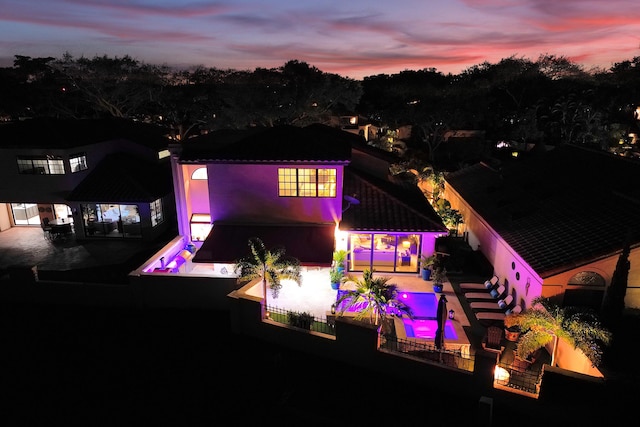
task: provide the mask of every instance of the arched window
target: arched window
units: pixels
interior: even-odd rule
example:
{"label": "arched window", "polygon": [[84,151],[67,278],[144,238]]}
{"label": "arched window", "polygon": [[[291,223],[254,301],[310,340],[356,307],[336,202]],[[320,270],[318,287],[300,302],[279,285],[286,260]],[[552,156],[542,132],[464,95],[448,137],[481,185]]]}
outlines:
{"label": "arched window", "polygon": [[605,279],[599,274],[595,272],[588,271],[584,271],[576,274],[569,279],[568,284],[571,285],[591,286],[598,287],[605,287],[606,283]]}
{"label": "arched window", "polygon": [[208,178],[207,171],[206,167],[202,167],[197,169],[192,173],[191,178],[193,180],[207,180]]}

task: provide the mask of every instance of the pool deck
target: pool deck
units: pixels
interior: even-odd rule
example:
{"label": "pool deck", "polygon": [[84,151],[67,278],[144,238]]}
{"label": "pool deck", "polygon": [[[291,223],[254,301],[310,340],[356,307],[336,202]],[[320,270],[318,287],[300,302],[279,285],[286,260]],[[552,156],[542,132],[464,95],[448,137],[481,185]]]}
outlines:
{"label": "pool deck", "polygon": [[[323,318],[330,314],[331,305],[336,301],[337,291],[330,288],[329,269],[303,269],[303,283],[299,286],[291,281],[283,281],[279,295],[276,299],[268,291],[267,300],[267,306],[310,313],[317,318]],[[447,297],[447,310],[454,310],[455,316],[451,322],[455,329],[458,340],[445,340],[445,348],[458,349],[466,352],[470,351],[470,338],[468,334],[470,323],[451,282],[445,281],[442,294]],[[396,284],[400,291],[433,293],[433,281],[424,281],[419,274],[390,274],[374,272],[374,277],[390,277],[389,283]],[[411,340],[428,342],[430,341],[417,338],[408,338]],[[353,273],[355,277],[361,278],[361,274]]]}

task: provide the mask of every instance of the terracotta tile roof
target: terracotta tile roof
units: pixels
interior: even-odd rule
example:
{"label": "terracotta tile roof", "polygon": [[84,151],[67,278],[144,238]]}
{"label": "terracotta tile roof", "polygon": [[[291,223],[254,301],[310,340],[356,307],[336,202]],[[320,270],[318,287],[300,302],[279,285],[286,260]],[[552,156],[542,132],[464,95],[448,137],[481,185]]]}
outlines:
{"label": "terracotta tile roof", "polygon": [[157,163],[152,163],[147,160],[140,159],[130,154],[116,153],[108,156],[100,162],[78,186],[67,196],[67,200],[83,202],[132,203],[141,202],[150,202],[173,192],[173,186],[170,166],[168,161]]}
{"label": "terracotta tile roof", "polygon": [[415,183],[402,185],[374,177],[347,167],[345,173],[343,194],[355,197],[361,203],[350,205],[343,213],[343,217],[339,227],[343,230],[362,231],[417,232],[449,232]]}
{"label": "terracotta tile roof", "polygon": [[180,162],[213,162],[236,163],[295,162],[346,162],[350,160],[351,152],[351,140],[358,137],[328,126],[316,124],[304,128],[286,125],[273,127],[238,131],[227,131],[213,132],[209,134],[188,139],[181,145]]}
{"label": "terracotta tile roof", "polygon": [[632,245],[640,243],[640,188],[637,183],[640,172],[640,162],[605,153],[572,146],[562,146],[550,151],[503,164],[498,170],[481,163],[447,175],[447,185],[459,193],[480,216],[539,274],[544,278],[616,253],[620,251],[627,233],[631,233]]}
{"label": "terracotta tile roof", "polygon": [[130,140],[147,147],[158,150],[166,149],[170,141],[166,136],[167,130],[156,125],[116,118],[102,119],[69,119],[35,118],[17,122],[12,122],[0,125],[0,148],[56,148],[65,149],[107,141],[122,139]]}

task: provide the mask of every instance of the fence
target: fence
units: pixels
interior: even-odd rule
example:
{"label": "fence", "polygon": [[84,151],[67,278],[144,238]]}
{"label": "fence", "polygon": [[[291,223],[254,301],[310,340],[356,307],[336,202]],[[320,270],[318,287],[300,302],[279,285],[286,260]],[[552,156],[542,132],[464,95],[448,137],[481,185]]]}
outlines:
{"label": "fence", "polygon": [[[463,357],[462,352],[458,350],[443,349],[439,350],[433,344],[402,339],[389,334],[381,334],[380,348],[393,353],[399,353],[426,361],[442,364],[450,367],[467,371],[473,372],[474,368],[474,360],[473,356]],[[330,335],[335,335],[335,323],[327,321],[325,317],[318,318],[306,312],[297,312],[275,307],[266,306],[266,315],[270,320],[305,330],[322,333]]]}
{"label": "fence", "polygon": [[519,365],[512,363],[499,362],[496,366],[496,372],[494,376],[494,381],[496,385],[504,387],[508,389],[517,390],[526,393],[535,397],[539,395],[544,369],[524,369]]}
{"label": "fence", "polygon": [[285,324],[302,329],[331,335],[335,335],[335,325],[329,323],[325,317],[318,318],[306,312],[302,312],[302,313],[280,308],[266,306],[266,312],[268,318],[279,323]]}
{"label": "fence", "polygon": [[388,351],[399,353],[421,359],[422,360],[446,365],[446,366],[471,372],[474,371],[475,360],[473,355],[463,356],[461,350],[442,349],[438,349],[434,344],[425,342],[411,341],[386,334],[382,336],[380,347]]}

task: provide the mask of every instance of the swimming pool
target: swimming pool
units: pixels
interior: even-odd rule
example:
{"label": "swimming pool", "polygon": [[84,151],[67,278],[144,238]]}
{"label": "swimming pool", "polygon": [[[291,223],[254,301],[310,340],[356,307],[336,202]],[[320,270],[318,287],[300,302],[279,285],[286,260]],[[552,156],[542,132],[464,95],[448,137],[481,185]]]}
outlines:
{"label": "swimming pool", "polygon": [[[405,316],[394,316],[394,323],[397,338],[419,342],[433,343],[435,339],[435,333],[437,329],[437,322],[436,318],[438,299],[438,295],[430,292],[411,292],[399,291],[396,298],[411,308],[415,319],[410,319]],[[459,350],[464,357],[469,357],[470,351],[470,343],[458,319],[453,320],[447,318],[444,329],[445,349],[452,350]],[[360,303],[348,308],[344,312],[357,312],[364,308],[365,303]],[[346,291],[339,290],[337,294],[338,300]],[[346,303],[344,302],[335,309],[340,310],[341,307],[346,307]]]}
{"label": "swimming pool", "polygon": [[[398,291],[397,299],[410,307],[415,318],[431,318],[435,320],[437,308],[437,296],[433,293],[411,292]],[[365,308],[365,302],[359,302],[345,309],[344,312],[358,312]],[[348,300],[346,300],[336,307],[336,309],[339,313],[345,307],[347,307]],[[337,300],[348,291],[338,290],[337,295]],[[396,311],[390,310],[395,314],[401,314]]]}
{"label": "swimming pool", "polygon": [[[437,328],[437,319],[415,319],[411,320],[407,318],[403,318],[403,323],[405,328],[406,338],[435,339],[435,336]],[[448,320],[446,321],[444,331],[445,332],[444,339],[458,340],[454,325]]]}

